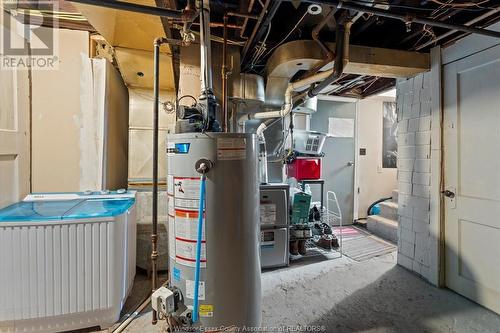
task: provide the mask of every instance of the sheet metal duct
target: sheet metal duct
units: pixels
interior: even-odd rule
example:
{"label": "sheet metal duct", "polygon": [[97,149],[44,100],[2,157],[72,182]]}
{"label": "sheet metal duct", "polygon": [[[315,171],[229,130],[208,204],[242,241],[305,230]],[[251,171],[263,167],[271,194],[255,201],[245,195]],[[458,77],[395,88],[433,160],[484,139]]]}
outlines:
{"label": "sheet metal duct", "polygon": [[[422,53],[352,45],[349,49],[349,63],[344,67],[344,72],[349,74],[368,75],[397,78],[408,77],[430,70],[430,59],[428,53]],[[265,97],[266,95],[266,107],[280,108],[284,102],[284,94],[290,79],[300,70],[309,70],[323,60],[324,56],[319,45],[314,40],[299,40],[286,43],[277,48],[268,61],[267,66],[268,76]],[[324,71],[332,68],[333,62],[320,69]],[[331,49],[335,49],[335,43],[325,43]]]}
{"label": "sheet metal duct", "polygon": [[233,80],[233,96],[229,98],[234,102],[240,104],[240,110],[250,109],[254,109],[259,107],[264,104],[265,100],[264,77],[254,74],[243,73],[238,76],[240,77]]}
{"label": "sheet metal duct", "polygon": [[316,112],[317,110],[317,97],[315,96],[316,97],[309,98],[302,104],[297,106],[291,110],[294,113],[307,114],[311,114]]}

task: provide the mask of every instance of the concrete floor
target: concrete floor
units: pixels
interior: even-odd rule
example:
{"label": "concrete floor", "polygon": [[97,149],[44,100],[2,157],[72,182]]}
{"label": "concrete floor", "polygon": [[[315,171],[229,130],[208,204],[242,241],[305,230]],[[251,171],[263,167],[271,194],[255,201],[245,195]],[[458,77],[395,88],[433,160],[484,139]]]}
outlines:
{"label": "concrete floor", "polygon": [[[396,253],[391,254],[361,262],[355,262],[345,257],[338,259],[294,266],[288,268],[265,272],[262,277],[263,299],[263,331],[277,331],[276,327],[316,326],[326,332],[500,332],[500,316],[489,311],[446,289],[435,288],[403,268],[396,265]],[[126,332],[161,332],[161,325],[155,326],[150,325],[151,313],[149,308],[127,327]]]}

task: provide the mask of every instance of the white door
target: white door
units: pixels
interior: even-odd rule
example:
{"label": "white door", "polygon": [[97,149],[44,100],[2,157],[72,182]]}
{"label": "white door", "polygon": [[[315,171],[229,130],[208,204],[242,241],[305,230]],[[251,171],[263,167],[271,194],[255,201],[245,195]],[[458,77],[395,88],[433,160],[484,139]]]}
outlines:
{"label": "white door", "polygon": [[[325,133],[329,133],[329,123],[338,120],[345,125],[344,134],[336,133],[333,137],[327,138],[323,147],[323,152],[325,155],[322,160],[322,177],[325,181],[324,190],[324,203],[326,207],[326,191],[334,191],[338,199],[344,225],[353,223],[354,215],[354,172],[355,150],[355,133],[356,103],[319,100],[317,112],[311,116],[311,130]],[[319,201],[319,186],[311,185],[314,201]],[[343,132],[340,128],[336,127],[339,132]]]}
{"label": "white door", "polygon": [[445,198],[446,280],[447,286],[459,293],[500,314],[500,46],[496,46],[444,66],[444,160],[445,164],[444,182],[447,192]]}
{"label": "white door", "polygon": [[[17,201],[30,192],[30,160],[29,140],[30,136],[29,129],[29,87],[28,72],[25,70],[4,70],[0,69],[0,208]],[[0,26],[0,34],[2,31],[2,26]],[[0,62],[2,59],[2,55],[0,55]]]}

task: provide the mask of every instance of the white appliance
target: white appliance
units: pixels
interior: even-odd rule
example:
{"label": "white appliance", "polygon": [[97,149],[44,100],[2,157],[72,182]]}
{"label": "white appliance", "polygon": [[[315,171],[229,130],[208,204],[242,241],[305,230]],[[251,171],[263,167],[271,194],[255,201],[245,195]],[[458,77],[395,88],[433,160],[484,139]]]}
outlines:
{"label": "white appliance", "polygon": [[136,245],[135,192],[120,191],[114,192],[101,192],[37,194],[28,195],[24,200],[0,210],[0,332],[59,332],[95,326],[107,328],[118,320],[123,305],[132,287],[135,275]]}
{"label": "white appliance", "polygon": [[289,201],[289,185],[278,183],[260,184],[260,217],[261,237],[260,241],[261,263],[261,268],[271,268],[289,266],[289,212],[290,208]]}

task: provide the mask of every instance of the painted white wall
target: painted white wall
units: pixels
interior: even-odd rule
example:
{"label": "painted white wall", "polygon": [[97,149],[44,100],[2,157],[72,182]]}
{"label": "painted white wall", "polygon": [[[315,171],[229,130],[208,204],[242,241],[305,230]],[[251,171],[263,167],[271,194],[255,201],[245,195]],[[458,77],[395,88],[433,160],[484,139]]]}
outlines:
{"label": "painted white wall", "polygon": [[59,38],[58,70],[33,70],[32,81],[32,183],[32,192],[73,191],[81,191],[91,189],[119,189],[127,186],[128,130],[128,91],[118,71],[105,59],[89,59],[89,32],[61,29],[53,31]]}
{"label": "painted white wall", "polygon": [[32,106],[33,110],[32,129],[32,188],[34,192],[53,191],[80,191],[80,116],[81,77],[82,73],[82,55],[88,57],[89,51],[89,32],[59,29],[58,33],[59,37],[59,68],[55,70],[34,70],[32,76]]}
{"label": "painted white wall", "polygon": [[[357,190],[358,204],[357,206],[358,218],[362,218],[366,217],[366,212],[370,204],[381,198],[391,196],[392,190],[397,189],[397,169],[382,168],[383,121],[383,102],[388,101],[393,102],[395,99],[391,97],[374,96],[358,101],[357,132],[358,148],[356,152],[357,156]],[[366,148],[366,155],[359,155],[359,148]]]}
{"label": "painted white wall", "polygon": [[[129,110],[130,114],[129,123],[129,170],[128,172],[129,184],[150,184],[152,180],[152,165],[153,105],[153,91],[149,89],[135,88],[129,88]],[[166,135],[175,131],[175,114],[166,112],[160,104],[159,119],[159,179],[165,182],[167,171],[167,161],[165,152],[166,146]],[[172,90],[162,90],[160,93],[160,102],[175,102],[175,92]],[[186,98],[185,100],[191,103],[190,99]]]}

